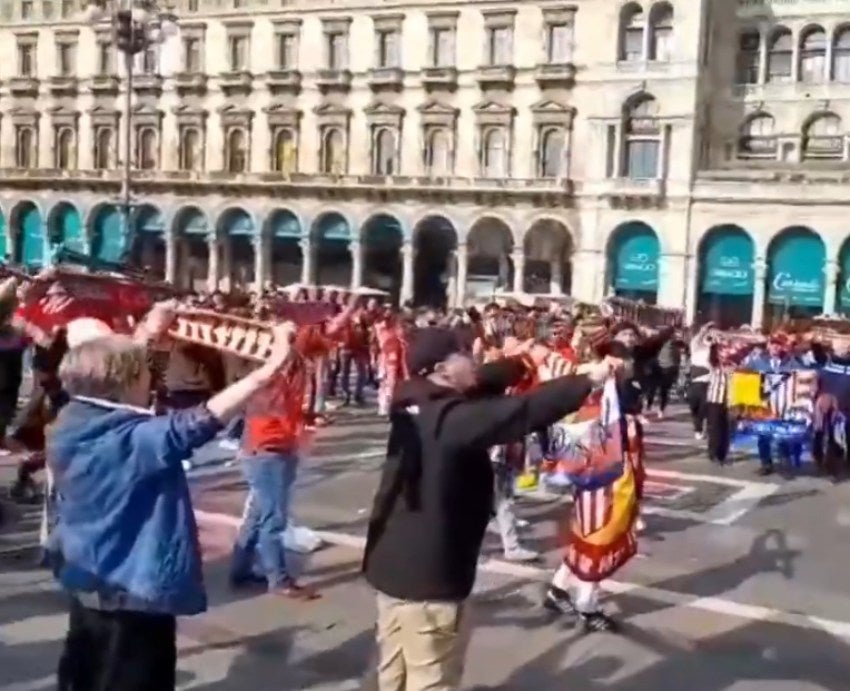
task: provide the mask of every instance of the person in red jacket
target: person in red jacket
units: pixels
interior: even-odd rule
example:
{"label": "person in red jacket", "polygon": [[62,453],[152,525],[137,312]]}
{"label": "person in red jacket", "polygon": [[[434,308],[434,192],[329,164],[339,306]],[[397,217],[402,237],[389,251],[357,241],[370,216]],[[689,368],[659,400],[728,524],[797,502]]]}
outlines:
{"label": "person in red jacket", "polygon": [[[318,596],[314,589],[300,585],[289,572],[282,539],[288,523],[291,496],[306,428],[304,406],[308,380],[308,360],[320,349],[327,346],[325,336],[330,337],[339,332],[350,318],[353,311],[353,304],[330,322],[325,334],[317,326],[301,327],[294,339],[294,352],[286,369],[248,402],[245,413],[245,425],[239,457],[249,490],[245,514],[233,551],[230,574],[231,586],[255,585],[260,579],[267,584],[269,592],[294,599],[313,599]],[[259,579],[252,571],[256,555],[265,577]]]}

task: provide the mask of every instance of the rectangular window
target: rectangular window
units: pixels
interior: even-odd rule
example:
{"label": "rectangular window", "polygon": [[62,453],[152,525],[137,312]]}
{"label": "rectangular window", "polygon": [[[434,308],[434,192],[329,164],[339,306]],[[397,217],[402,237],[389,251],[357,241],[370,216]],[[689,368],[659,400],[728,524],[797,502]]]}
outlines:
{"label": "rectangular window", "polygon": [[632,140],[627,142],[627,167],[626,174],[628,178],[635,180],[649,180],[656,179],[658,175],[659,145],[658,140]]}
{"label": "rectangular window", "polygon": [[618,163],[616,159],[617,154],[616,149],[616,125],[608,125],[606,132],[606,178],[618,177],[620,172]]}
{"label": "rectangular window", "polygon": [[573,24],[561,23],[563,24],[550,24],[547,28],[547,62],[550,64],[565,64],[571,62],[572,58]]}
{"label": "rectangular window", "polygon": [[454,45],[455,33],[452,29],[446,28],[431,28],[431,35],[432,49],[431,62],[433,67],[454,67]]}
{"label": "rectangular window", "polygon": [[152,75],[157,73],[158,69],[158,59],[156,47],[149,47],[142,52],[142,72],[145,74]]}
{"label": "rectangular window", "polygon": [[199,12],[199,0],[188,0],[187,6],[188,12]]}
{"label": "rectangular window", "polygon": [[53,14],[54,6],[52,0],[42,0],[42,18],[48,20],[53,18]]}
{"label": "rectangular window", "polygon": [[296,36],[293,34],[278,34],[277,39],[277,67],[282,70],[291,69],[297,69],[297,51]]}
{"label": "rectangular window", "polygon": [[21,18],[25,20],[32,19],[33,15],[33,0],[22,0],[21,5]]}
{"label": "rectangular window", "polygon": [[99,42],[97,45],[97,73],[101,76],[106,76],[112,74],[112,47],[110,43],[104,42]]}
{"label": "rectangular window", "polygon": [[512,27],[493,27],[488,29],[487,42],[487,49],[486,64],[496,66],[507,65],[512,64],[511,46],[512,42]]}
{"label": "rectangular window", "polygon": [[74,4],[73,0],[61,0],[60,9],[61,18],[65,19],[69,18],[73,15],[74,11]]}
{"label": "rectangular window", "polygon": [[630,27],[625,30],[624,35],[623,60],[630,62],[640,61],[643,56],[643,27]]}
{"label": "rectangular window", "polygon": [[394,30],[379,31],[377,37],[378,51],[377,60],[379,68],[393,68],[398,67],[400,62],[399,57],[400,36],[398,31]]}
{"label": "rectangular window", "polygon": [[248,36],[231,36],[229,39],[229,58],[230,70],[234,72],[243,71],[247,71],[248,61]]}
{"label": "rectangular window", "polygon": [[35,75],[35,45],[27,43],[18,45],[18,74],[22,77],[31,77]]}
{"label": "rectangular window", "polygon": [[76,46],[72,43],[58,43],[56,47],[57,49],[57,68],[59,76],[64,77],[70,77],[75,75],[76,71]]}
{"label": "rectangular window", "polygon": [[186,37],[183,41],[183,59],[184,71],[191,74],[196,74],[202,71],[201,64],[201,43],[200,39],[193,37]]}
{"label": "rectangular window", "polygon": [[326,33],[327,51],[327,68],[333,70],[338,70],[345,69],[346,59],[346,36],[341,32]]}

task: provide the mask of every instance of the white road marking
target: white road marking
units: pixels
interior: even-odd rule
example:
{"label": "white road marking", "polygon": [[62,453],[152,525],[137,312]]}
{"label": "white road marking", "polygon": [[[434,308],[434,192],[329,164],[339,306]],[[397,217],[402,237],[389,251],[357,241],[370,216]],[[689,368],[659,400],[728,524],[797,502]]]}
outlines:
{"label": "white road marking", "polygon": [[56,687],[56,674],[24,682],[16,682],[0,686],[0,691],[41,691],[44,689],[52,689]]}
{"label": "white road marking", "polygon": [[[704,597],[628,582],[609,580],[602,582],[603,590],[614,595],[629,593],[675,607],[684,607],[752,621],[769,621],[802,629],[823,631],[833,636],[850,640],[850,622],[829,619],[738,602],[717,597]],[[485,572],[536,581],[548,581],[552,575],[552,570],[541,567],[512,563],[496,559],[490,559],[479,563],[479,568]],[[365,537],[332,531],[316,530],[316,535],[329,544],[362,551],[365,546]],[[241,518],[227,514],[215,513],[195,510],[197,521],[223,525],[236,529],[241,523]]]}

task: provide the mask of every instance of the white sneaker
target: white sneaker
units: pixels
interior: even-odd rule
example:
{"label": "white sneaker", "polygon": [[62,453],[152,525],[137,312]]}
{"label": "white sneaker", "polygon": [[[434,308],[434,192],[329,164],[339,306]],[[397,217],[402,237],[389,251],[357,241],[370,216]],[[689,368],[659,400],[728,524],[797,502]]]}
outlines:
{"label": "white sneaker", "polygon": [[638,533],[642,533],[646,528],[646,524],[642,517],[638,517],[635,523],[635,531]]}
{"label": "white sneaker", "polygon": [[188,472],[192,470],[194,466],[194,465],[191,460],[185,460],[181,462],[184,470],[184,472]]}
{"label": "white sneaker", "polygon": [[704,440],[704,434],[701,432],[696,432],[694,435],[695,440],[700,441]]}
{"label": "white sneaker", "polygon": [[227,438],[221,440],[218,445],[222,450],[237,451],[239,448],[239,442],[236,440]]}
{"label": "white sneaker", "polygon": [[517,563],[525,563],[538,560],[540,556],[537,552],[520,547],[513,550],[506,551],[504,556],[506,561]]}

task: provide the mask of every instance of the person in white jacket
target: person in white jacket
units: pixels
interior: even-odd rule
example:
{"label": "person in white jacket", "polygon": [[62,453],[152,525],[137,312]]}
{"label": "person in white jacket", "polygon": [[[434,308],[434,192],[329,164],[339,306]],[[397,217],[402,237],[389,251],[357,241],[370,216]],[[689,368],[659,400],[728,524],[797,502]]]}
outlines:
{"label": "person in white jacket", "polygon": [[704,439],[706,397],[710,378],[710,365],[709,358],[711,346],[715,339],[715,331],[713,322],[709,322],[700,328],[690,341],[690,383],[688,393],[688,404],[693,424],[695,439],[700,440]]}

